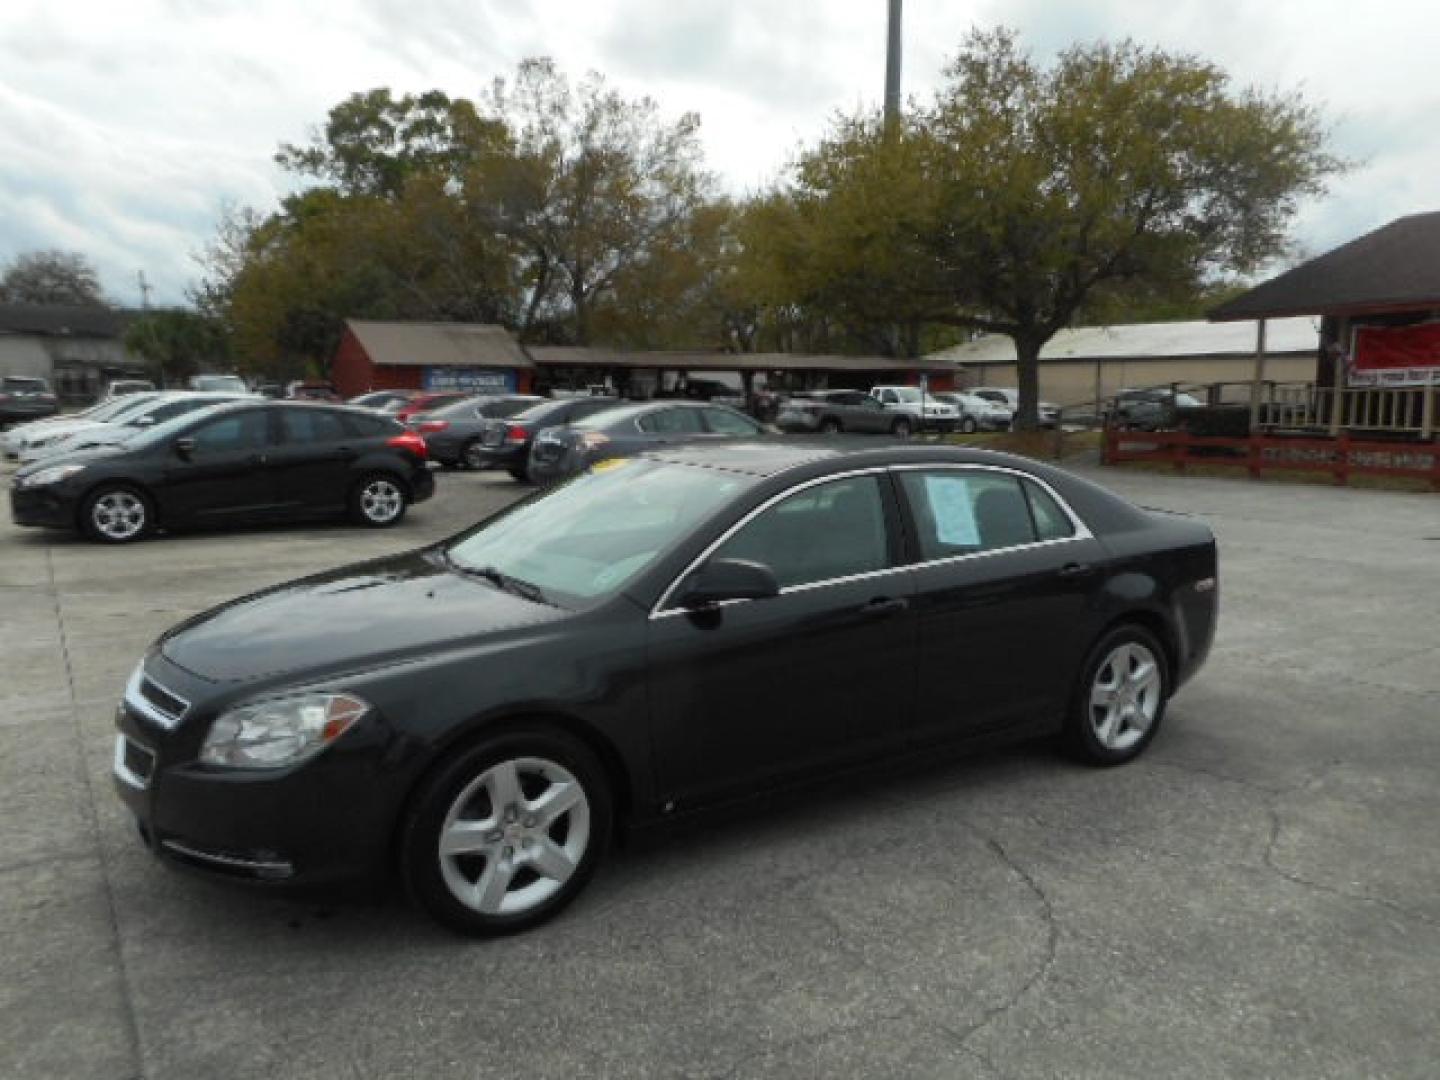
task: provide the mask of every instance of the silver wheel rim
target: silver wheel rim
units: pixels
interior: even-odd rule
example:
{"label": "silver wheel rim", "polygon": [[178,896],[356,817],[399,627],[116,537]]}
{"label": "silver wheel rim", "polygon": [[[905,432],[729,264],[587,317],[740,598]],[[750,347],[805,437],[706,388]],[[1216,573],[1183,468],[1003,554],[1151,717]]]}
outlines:
{"label": "silver wheel rim", "polygon": [[112,540],[126,540],[134,538],[144,529],[146,521],[146,510],[143,501],[133,494],[125,491],[111,491],[97,498],[91,508],[91,521],[98,532]]}
{"label": "silver wheel rim", "polygon": [[1120,751],[1129,749],[1142,739],[1154,723],[1161,702],[1162,680],[1158,659],[1148,647],[1137,642],[1128,642],[1118,646],[1109,653],[1096,670],[1089,696],[1089,713],[1092,729],[1100,744],[1109,750]]}
{"label": "silver wheel rim", "polygon": [[464,462],[470,469],[478,469],[484,464],[484,457],[481,447],[477,444],[471,443],[466,446],[463,457]]}
{"label": "silver wheel rim", "polygon": [[369,520],[379,523],[391,521],[399,514],[404,505],[402,492],[392,481],[380,479],[371,481],[361,491],[361,509]]}
{"label": "silver wheel rim", "polygon": [[559,764],[540,758],[518,758],[497,763],[478,775],[454,800],[439,833],[438,856],[443,879],[457,901],[479,914],[511,916],[530,912],[554,896],[573,876],[587,850],[590,833],[590,809],[584,789],[574,775]]}

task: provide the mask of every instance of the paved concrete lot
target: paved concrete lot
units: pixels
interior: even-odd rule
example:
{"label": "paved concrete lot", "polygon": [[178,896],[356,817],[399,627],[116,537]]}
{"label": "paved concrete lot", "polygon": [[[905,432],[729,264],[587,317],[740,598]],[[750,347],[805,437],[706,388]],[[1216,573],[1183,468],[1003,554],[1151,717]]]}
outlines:
{"label": "paved concrete lot", "polygon": [[179,537],[119,550],[0,526],[0,1076],[85,1078],[310,1077],[674,1077],[1435,1076],[1440,1046],[1440,497],[1180,478],[1097,469],[1095,475],[1138,502],[1201,514],[1222,537],[1222,622],[1212,662],[1174,702],[1164,731],[1138,764],[1105,772],[1074,766],[1046,746],[1029,746],[870,782],[613,858],[574,908],[548,928],[500,942],[469,942],[438,931],[399,902],[297,903],[164,870],[143,851],[110,786],[111,713],[127,673],[150,638],[191,612],[281,579],[439,537],[516,493],[506,477],[443,475],[438,497],[389,534],[332,526]]}

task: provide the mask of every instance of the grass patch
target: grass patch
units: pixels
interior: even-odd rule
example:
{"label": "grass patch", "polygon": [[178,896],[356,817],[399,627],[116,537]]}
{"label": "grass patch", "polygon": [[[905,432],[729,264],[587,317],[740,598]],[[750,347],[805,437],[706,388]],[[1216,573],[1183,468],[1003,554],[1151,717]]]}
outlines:
{"label": "grass patch", "polygon": [[1067,432],[1057,429],[1026,432],[978,432],[970,434],[956,433],[937,437],[945,444],[1009,453],[1046,461],[1062,461],[1079,457],[1098,455],[1103,439],[1102,433],[1098,431]]}
{"label": "grass patch", "polygon": [[[1110,466],[1111,468],[1177,475],[1236,480],[1252,480],[1244,464],[1200,464],[1192,461],[1186,463],[1186,469],[1179,475],[1171,464],[1164,462],[1127,462]],[[1363,489],[1425,493],[1433,491],[1428,480],[1417,477],[1400,477],[1351,472],[1346,486]],[[1266,468],[1259,474],[1258,481],[1331,487],[1336,486],[1333,475],[1322,471],[1274,469]]]}

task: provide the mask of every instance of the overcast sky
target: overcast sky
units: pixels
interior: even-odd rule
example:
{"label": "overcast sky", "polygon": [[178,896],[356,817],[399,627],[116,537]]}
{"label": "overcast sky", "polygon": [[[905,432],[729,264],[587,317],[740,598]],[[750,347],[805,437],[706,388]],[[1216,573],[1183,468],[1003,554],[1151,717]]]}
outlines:
{"label": "overcast sky", "polygon": [[[771,180],[800,143],[815,139],[831,114],[877,103],[883,92],[885,0],[267,0],[0,0],[0,261],[41,246],[81,250],[97,262],[108,294],[123,305],[138,303],[136,273],[143,268],[160,303],[179,302],[198,272],[193,261],[227,202],[268,209],[291,182],[271,163],[278,142],[303,141],[330,106],[351,92],[380,86],[472,96],[527,55],[551,55],[572,75],[596,69],[630,94],[651,94],[669,114],[699,111],[710,166],[733,192],[751,190]],[[1334,148],[1360,165],[1300,215],[1295,238],[1312,255],[1403,213],[1439,208],[1440,134],[1432,119],[1440,112],[1440,18],[1418,0],[906,0],[904,89],[923,98],[936,86],[943,64],[971,26],[1012,25],[1042,56],[1076,40],[1123,37],[1210,57],[1243,83],[1303,91],[1326,110],[1334,129]]]}

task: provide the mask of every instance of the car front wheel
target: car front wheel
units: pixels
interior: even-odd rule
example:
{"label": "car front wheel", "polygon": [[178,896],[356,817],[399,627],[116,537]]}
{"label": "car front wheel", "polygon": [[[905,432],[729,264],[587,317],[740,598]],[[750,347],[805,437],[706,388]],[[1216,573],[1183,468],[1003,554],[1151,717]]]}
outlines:
{"label": "car front wheel", "polygon": [[1137,757],[1155,736],[1164,714],[1170,690],[1170,679],[1164,649],[1150,631],[1138,625],[1123,625],[1108,632],[1093,646],[1074,696],[1068,732],[1072,747],[1082,759],[1101,766],[1120,765]]}
{"label": "car front wheel", "polygon": [[395,525],[404,517],[408,502],[407,495],[400,481],[390,475],[376,474],[365,477],[353,487],[350,500],[350,513],[353,520],[362,525],[374,528],[382,528]]}
{"label": "car front wheel", "polygon": [[840,422],[834,418],[825,418],[820,425],[819,430],[822,434],[834,434],[838,433],[842,430]]}
{"label": "car front wheel", "polygon": [[129,486],[112,484],[100,487],[87,498],[81,513],[81,526],[88,537],[101,542],[116,544],[134,542],[144,537],[153,527],[151,504],[144,494]]}
{"label": "car front wheel", "polygon": [[970,416],[965,416],[960,423],[960,430],[964,433],[968,434],[975,433],[978,429],[978,424],[975,418]]}
{"label": "car front wheel", "polygon": [[483,470],[486,464],[486,454],[481,444],[477,439],[466,443],[461,452],[461,461],[466,468],[473,471]]}
{"label": "car front wheel", "polygon": [[895,422],[892,427],[892,432],[896,437],[903,438],[909,438],[913,430],[913,424],[907,419],[900,419]]}
{"label": "car front wheel", "polygon": [[609,841],[612,812],[611,796],[601,765],[581,742],[556,731],[499,734],[473,745],[433,776],[420,792],[404,827],[401,849],[404,877],[411,894],[434,919],[460,932],[484,937],[522,931],[553,917],[585,887]]}

